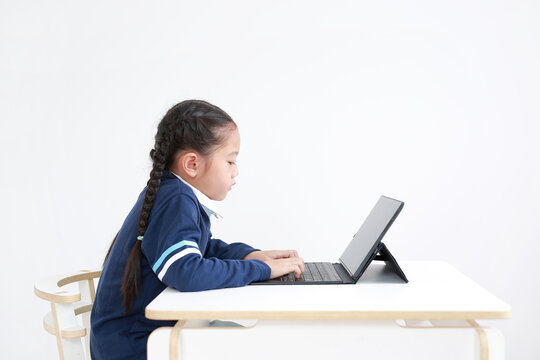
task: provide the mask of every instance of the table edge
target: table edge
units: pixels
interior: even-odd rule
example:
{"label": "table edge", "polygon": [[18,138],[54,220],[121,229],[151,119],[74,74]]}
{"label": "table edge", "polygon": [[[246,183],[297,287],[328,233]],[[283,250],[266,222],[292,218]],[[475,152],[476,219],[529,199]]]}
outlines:
{"label": "table edge", "polygon": [[474,320],[507,319],[512,317],[512,310],[502,311],[188,311],[154,310],[146,308],[145,313],[146,318],[154,320],[185,320],[208,319],[251,319],[284,320],[394,320],[398,319],[403,320]]}

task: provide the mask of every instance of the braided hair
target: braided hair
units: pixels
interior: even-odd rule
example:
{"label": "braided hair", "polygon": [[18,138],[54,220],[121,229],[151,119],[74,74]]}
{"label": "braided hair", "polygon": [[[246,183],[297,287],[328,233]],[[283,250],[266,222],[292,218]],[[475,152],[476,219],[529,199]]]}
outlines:
{"label": "braided hair", "polygon": [[[202,100],[187,100],[173,106],[165,115],[158,125],[154,147],[150,152],[150,157],[153,163],[137,225],[137,237],[143,237],[148,226],[148,220],[161,180],[164,171],[170,169],[178,152],[187,149],[194,150],[204,157],[210,156],[226,140],[227,130],[233,130],[237,127],[233,120],[220,108]],[[130,312],[133,303],[140,292],[141,270],[141,241],[136,241],[132,249],[124,271],[121,291],[123,295],[126,314]],[[107,260],[118,235],[114,239],[105,258],[104,265]]]}

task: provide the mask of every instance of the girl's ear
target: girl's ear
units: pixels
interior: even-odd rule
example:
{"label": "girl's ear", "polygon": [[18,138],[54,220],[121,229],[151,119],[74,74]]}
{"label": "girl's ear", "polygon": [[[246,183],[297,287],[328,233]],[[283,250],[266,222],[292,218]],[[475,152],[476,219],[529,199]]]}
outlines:
{"label": "girl's ear", "polygon": [[179,155],[176,159],[173,164],[173,171],[178,174],[180,173],[184,173],[194,178],[200,170],[201,166],[201,158],[196,153],[192,152],[186,152],[186,153]]}

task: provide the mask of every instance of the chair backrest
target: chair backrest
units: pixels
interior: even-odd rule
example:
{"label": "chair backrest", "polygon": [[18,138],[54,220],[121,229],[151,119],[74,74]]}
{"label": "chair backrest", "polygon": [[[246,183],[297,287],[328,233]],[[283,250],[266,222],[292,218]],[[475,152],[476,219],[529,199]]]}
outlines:
{"label": "chair backrest", "polygon": [[[70,360],[75,359],[90,360],[89,344],[90,326],[90,314],[95,297],[95,288],[94,279],[101,275],[101,270],[80,270],[80,271],[49,277],[39,280],[34,287],[34,291],[37,296],[51,303],[51,311],[44,316],[43,323],[45,330],[56,337],[60,360]],[[62,287],[72,283],[78,283],[78,291]]]}

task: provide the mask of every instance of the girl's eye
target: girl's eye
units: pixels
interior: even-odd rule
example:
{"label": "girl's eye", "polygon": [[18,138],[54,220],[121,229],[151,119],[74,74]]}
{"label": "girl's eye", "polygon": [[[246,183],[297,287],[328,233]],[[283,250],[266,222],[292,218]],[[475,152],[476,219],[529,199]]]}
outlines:
{"label": "girl's eye", "polygon": [[230,162],[229,160],[229,164],[233,165],[234,164],[236,163],[234,162]]}

